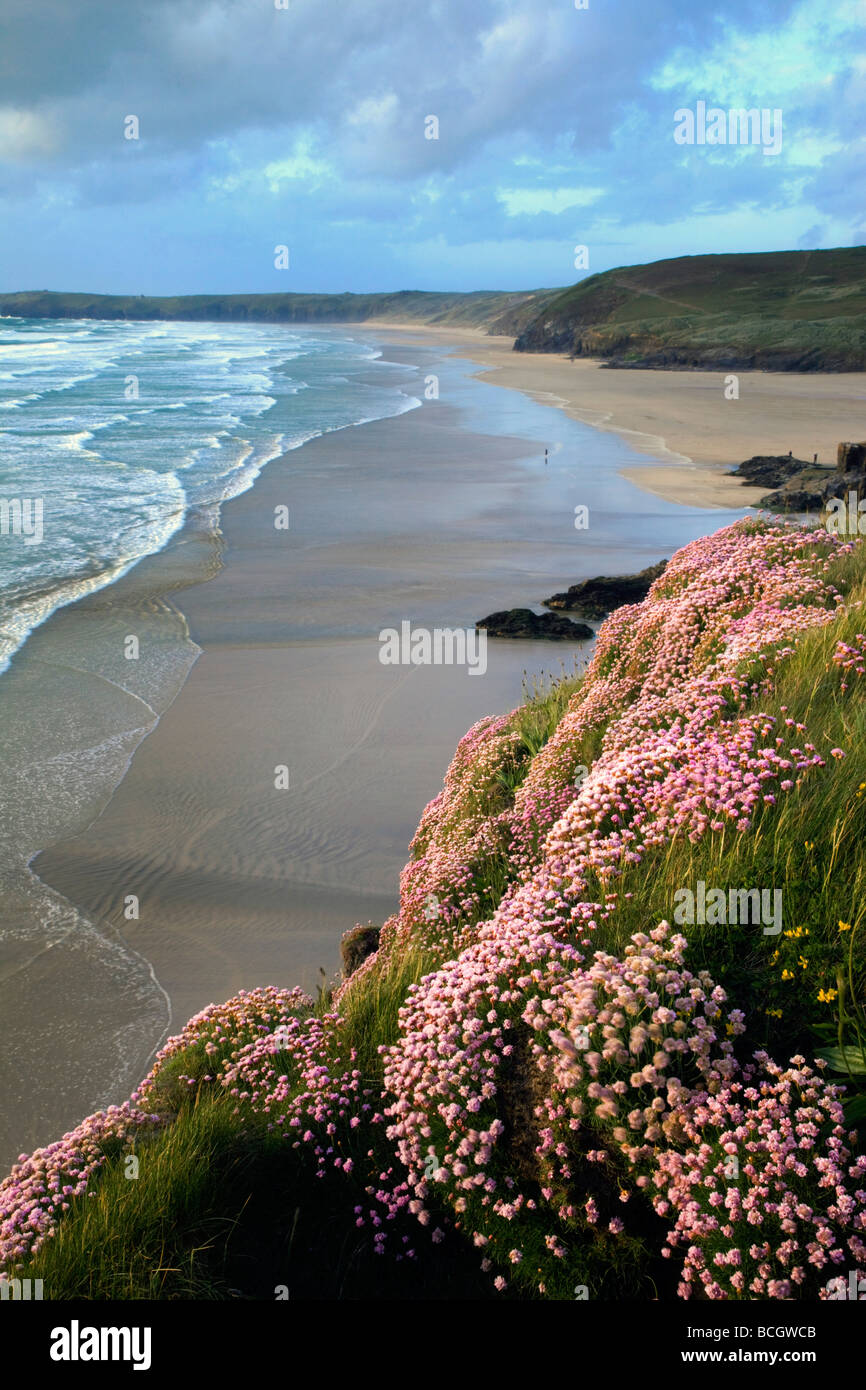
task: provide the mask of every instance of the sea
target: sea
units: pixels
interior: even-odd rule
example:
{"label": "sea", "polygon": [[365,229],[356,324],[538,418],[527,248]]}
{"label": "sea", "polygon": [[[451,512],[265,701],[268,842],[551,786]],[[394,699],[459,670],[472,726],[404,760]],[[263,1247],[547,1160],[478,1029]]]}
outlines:
{"label": "sea", "polygon": [[[406,373],[388,365],[377,348],[343,336],[291,332],[286,326],[6,319],[0,321],[0,672],[33,630],[59,608],[114,581],[144,557],[161,549],[194,509],[201,514],[248,489],[267,462],[325,432],[409,411],[422,403],[388,378]],[[378,383],[370,381],[371,365],[379,360]]]}

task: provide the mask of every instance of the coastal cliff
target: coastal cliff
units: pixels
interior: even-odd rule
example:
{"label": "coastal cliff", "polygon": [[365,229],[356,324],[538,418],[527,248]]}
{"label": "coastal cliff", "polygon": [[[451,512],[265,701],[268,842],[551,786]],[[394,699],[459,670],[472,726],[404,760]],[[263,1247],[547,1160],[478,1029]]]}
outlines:
{"label": "coastal cliff", "polygon": [[741,522],[676,552],[641,601],[617,609],[602,626],[587,674],[541,688],[512,713],[483,719],[466,734],[412,841],[393,918],[349,932],[346,977],[313,1000],[297,989],[270,985],[206,1009],[168,1042],[128,1104],[91,1117],[53,1146],[24,1157],[0,1186],[0,1270],[44,1280],[45,1298],[251,1298],[306,1297],[589,1299],[821,1299],[834,1296],[833,1277],[854,1267],[866,1278],[866,1226],[864,950],[861,911],[866,785],[856,759],[864,734],[866,555],[859,540],[762,521]]}
{"label": "coastal cliff", "polygon": [[517,335],[514,349],[523,352],[547,352],[605,359],[611,367],[688,368],[723,371],[750,370],[810,372],[859,371],[866,365],[866,334],[862,325],[866,298],[866,247],[827,250],[688,256],[606,271],[589,277],[549,300]]}

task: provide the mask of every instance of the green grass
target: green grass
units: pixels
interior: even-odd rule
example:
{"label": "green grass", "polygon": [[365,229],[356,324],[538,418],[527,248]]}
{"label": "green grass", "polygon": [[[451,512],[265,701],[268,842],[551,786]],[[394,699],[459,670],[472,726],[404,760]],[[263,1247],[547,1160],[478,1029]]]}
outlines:
{"label": "green grass", "polygon": [[365,1082],[381,1083],[383,1070],[379,1047],[392,1045],[398,1038],[397,1015],[410,987],[442,962],[441,953],[431,948],[412,947],[403,954],[377,961],[366,976],[363,989],[350,990],[340,1005],[340,1012],[345,1024],[342,1034],[348,1048],[357,1052],[357,1065]]}
{"label": "green grass", "polygon": [[[409,1232],[418,1260],[399,1262],[372,1254],[370,1231],[356,1229],[354,1207],[365,1201],[364,1182],[333,1174],[317,1179],[305,1145],[299,1150],[246,1115],[246,1125],[233,1113],[235,1102],[211,1088],[200,1087],[164,1130],[149,1135],[124,1153],[113,1151],[84,1196],[75,1199],[56,1233],[29,1264],[22,1277],[43,1279],[45,1299],[127,1300],[328,1299],[388,1298],[433,1299],[452,1297],[481,1300],[491,1296],[490,1283],[479,1274],[477,1257],[457,1235],[450,1237],[445,1265],[414,1219],[407,1216],[393,1238]],[[372,1166],[392,1161],[384,1141]],[[137,1176],[130,1176],[130,1156],[138,1160]]]}
{"label": "green grass", "polygon": [[646,361],[655,365],[760,366],[777,370],[860,370],[866,360],[866,334],[862,322],[866,307],[866,246],[826,250],[692,256],[615,269],[594,275],[548,300],[518,336],[517,349],[533,351],[571,351],[578,355],[605,356],[624,363]]}
{"label": "green grass", "polygon": [[566,674],[564,670],[559,679],[542,675],[524,686],[526,698],[517,715],[517,725],[523,746],[530,758],[534,757],[549,741],[559,724],[573,695],[580,689],[584,676],[578,673]]}
{"label": "green grass", "polygon": [[[85,1195],[75,1199],[70,1212],[27,1271],[44,1280],[46,1296],[52,1299],[87,1298],[134,1299],[212,1298],[225,1296],[227,1254],[233,1233],[264,1185],[272,1201],[279,1157],[275,1143],[262,1134],[242,1134],[225,1098],[206,1095],[185,1108],[174,1123],[122,1154],[113,1154]],[[129,1154],[137,1162],[137,1176],[130,1176]]]}

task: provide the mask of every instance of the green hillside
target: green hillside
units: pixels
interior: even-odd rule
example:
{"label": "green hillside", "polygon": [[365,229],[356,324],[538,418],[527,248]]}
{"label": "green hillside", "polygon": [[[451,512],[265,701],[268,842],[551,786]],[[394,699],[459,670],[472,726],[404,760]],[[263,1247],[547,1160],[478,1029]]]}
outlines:
{"label": "green hillside", "polygon": [[34,291],[0,294],[0,314],[34,318],[73,318],[298,323],[416,322],[420,325],[485,329],[490,334],[515,337],[515,350],[604,358],[612,366],[798,371],[849,371],[866,369],[866,246],[828,250],[683,257],[602,272],[564,290],[448,292],[412,291],[372,294],[246,294],[161,297]]}
{"label": "green hillside", "polygon": [[179,296],[163,297],[56,292],[46,290],[0,294],[0,314],[31,318],[87,318],[111,320],[173,320],[296,323],[342,323],[372,320],[416,321],[420,324],[488,328],[491,332],[515,335],[535,316],[543,304],[560,293],[556,290],[517,292],[482,291],[474,293],[407,291],[385,294],[303,294],[287,293]]}
{"label": "green hillside", "polygon": [[862,370],[866,364],[866,246],[815,251],[693,256],[617,269],[594,275],[547,301],[531,323],[519,333],[515,345],[518,351],[567,353],[572,356],[606,357],[616,366],[695,367],[814,371]]}

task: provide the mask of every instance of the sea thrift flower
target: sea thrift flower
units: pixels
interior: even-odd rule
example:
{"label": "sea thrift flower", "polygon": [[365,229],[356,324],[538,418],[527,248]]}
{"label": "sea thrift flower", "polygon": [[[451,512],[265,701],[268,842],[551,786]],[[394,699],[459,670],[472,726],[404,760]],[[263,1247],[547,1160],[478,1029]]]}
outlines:
{"label": "sea thrift flower", "polygon": [[[342,984],[320,1018],[301,991],[260,990],[204,1011],[167,1045],[132,1101],[165,1117],[132,1112],[61,1140],[64,1152],[39,1151],[0,1186],[0,1253],[15,1266],[55,1228],[66,1202],[85,1191],[119,1135],[144,1134],[205,1087],[224,1093],[240,1127],[266,1124],[313,1174],[347,1184],[347,1216],[381,1257],[412,1258],[415,1252],[399,1222],[425,1225],[439,1245],[447,1211],[501,1292],[509,1278],[532,1291],[559,1288],[588,1243],[626,1253],[634,1242],[617,1212],[651,1203],[669,1233],[661,1254],[679,1263],[682,1298],[812,1298],[841,1263],[866,1267],[864,1161],[852,1157],[836,1090],[796,1057],[783,1069],[761,1053],[744,1069],[733,1052],[745,1019],[669,924],[650,921],[616,952],[597,949],[599,928],[614,926],[635,882],[675,842],[698,845],[708,836],[747,835],[812,777],[845,776],[844,749],[820,749],[815,732],[772,704],[778,676],[804,634],[834,622],[843,600],[832,579],[853,545],[823,532],[746,521],[695,542],[676,553],[644,602],[618,609],[602,626],[591,665],[541,750],[525,709],[480,720],[461,741],[441,791],[425,810],[401,878],[399,911],[382,926],[378,949]],[[381,1048],[382,1082],[363,1071],[347,1037],[348,1005],[421,946],[430,968],[404,995],[393,1045]],[[865,670],[866,638],[837,646],[830,667],[846,690]],[[801,942],[800,969],[823,969],[819,947]]]}
{"label": "sea thrift flower", "polygon": [[104,1162],[107,1148],[116,1151],[164,1123],[160,1116],[143,1113],[126,1103],[92,1115],[80,1125],[46,1148],[38,1149],[30,1156],[22,1155],[8,1176],[0,1184],[0,1269],[7,1273],[26,1264],[54,1231],[71,1199],[88,1193],[88,1186]]}

